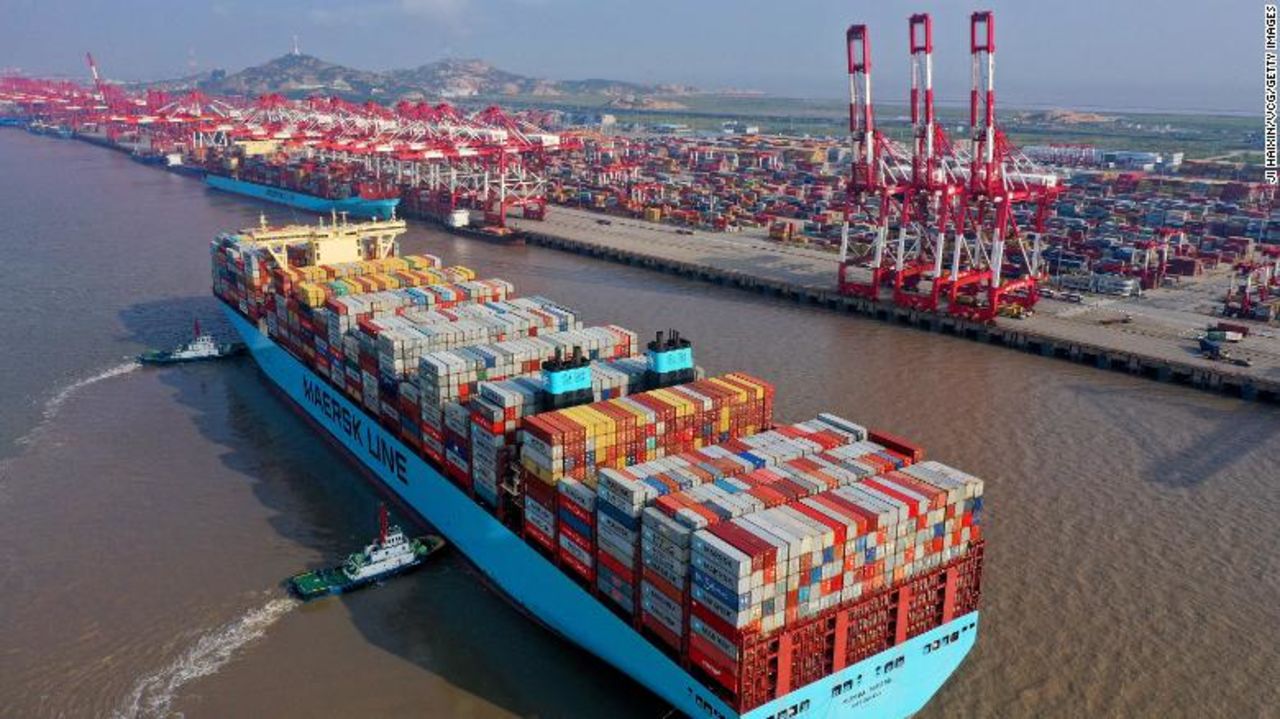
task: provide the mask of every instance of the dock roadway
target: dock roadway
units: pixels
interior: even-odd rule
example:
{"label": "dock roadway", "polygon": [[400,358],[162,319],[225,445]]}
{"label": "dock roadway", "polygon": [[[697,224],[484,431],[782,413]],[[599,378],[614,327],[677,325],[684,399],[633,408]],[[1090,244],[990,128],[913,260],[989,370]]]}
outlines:
{"label": "dock roadway", "polygon": [[[1253,322],[1256,331],[1239,344],[1225,345],[1233,356],[1248,359],[1253,366],[1243,367],[1200,357],[1196,335],[1215,319],[1211,314],[1226,289],[1225,275],[1149,292],[1142,298],[1090,298],[1081,304],[1042,299],[1034,316],[1023,320],[1001,318],[992,326],[841,296],[836,291],[837,264],[833,253],[808,247],[781,245],[753,232],[678,234],[674,227],[553,206],[544,221],[511,220],[511,225],[525,232],[532,243],[662,271],[894,322],[1143,376],[1256,400],[1280,402],[1280,331]],[[1127,323],[1102,323],[1127,316]]]}

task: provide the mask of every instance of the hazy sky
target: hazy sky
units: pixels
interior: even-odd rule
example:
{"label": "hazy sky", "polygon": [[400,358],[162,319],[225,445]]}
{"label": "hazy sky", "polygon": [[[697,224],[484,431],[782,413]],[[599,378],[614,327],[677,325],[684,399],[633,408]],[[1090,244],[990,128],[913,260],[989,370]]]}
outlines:
{"label": "hazy sky", "polygon": [[1261,111],[1262,3],[1249,0],[1037,0],[985,3],[797,0],[651,0],[643,3],[602,0],[220,0],[205,3],[180,0],[0,0],[0,68],[20,68],[32,73],[86,74],[82,53],[91,49],[106,77],[123,79],[162,78],[215,67],[234,70],[284,53],[298,34],[303,51],[334,62],[371,69],[413,66],[445,57],[478,57],[515,72],[559,79],[590,77],[760,89],[776,95],[834,97],[844,95],[843,28],[854,21],[870,24],[877,95],[883,102],[906,101],[906,16],[923,10],[934,13],[936,84],[939,101],[964,101],[968,88],[967,14],[976,9],[994,9],[997,28],[997,85],[1003,104]]}

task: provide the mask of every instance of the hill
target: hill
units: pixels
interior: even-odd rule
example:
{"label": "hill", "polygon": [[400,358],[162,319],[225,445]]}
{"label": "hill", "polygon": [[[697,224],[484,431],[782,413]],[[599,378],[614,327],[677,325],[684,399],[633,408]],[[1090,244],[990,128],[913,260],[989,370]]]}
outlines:
{"label": "hill", "polygon": [[220,94],[255,95],[274,93],[293,95],[320,92],[347,95],[369,95],[378,93],[387,83],[380,73],[362,71],[323,61],[313,56],[302,54],[288,54],[229,75],[219,76],[217,72],[200,85],[202,89],[215,91]]}
{"label": "hill", "polygon": [[695,89],[677,85],[652,85],[596,78],[559,81],[526,76],[500,69],[478,59],[443,59],[414,68],[383,71],[368,71],[335,64],[307,54],[288,54],[233,73],[217,70],[186,78],[150,84],[157,88],[175,90],[198,88],[209,93],[252,96],[275,93],[296,97],[317,94],[330,94],[355,99],[379,99],[385,101],[493,96],[528,96],[533,97],[591,95],[630,99],[696,93]]}

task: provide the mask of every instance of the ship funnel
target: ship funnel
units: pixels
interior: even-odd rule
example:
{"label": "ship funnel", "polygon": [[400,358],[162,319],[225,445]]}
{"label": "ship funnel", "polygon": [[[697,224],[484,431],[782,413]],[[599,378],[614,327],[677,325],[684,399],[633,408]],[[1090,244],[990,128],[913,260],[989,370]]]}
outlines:
{"label": "ship funnel", "polygon": [[690,341],[681,337],[677,329],[672,328],[664,332],[658,332],[654,341],[649,343],[647,352],[648,366],[645,377],[645,387],[652,389],[660,388],[694,381],[696,374],[696,369],[693,362],[692,346]]}

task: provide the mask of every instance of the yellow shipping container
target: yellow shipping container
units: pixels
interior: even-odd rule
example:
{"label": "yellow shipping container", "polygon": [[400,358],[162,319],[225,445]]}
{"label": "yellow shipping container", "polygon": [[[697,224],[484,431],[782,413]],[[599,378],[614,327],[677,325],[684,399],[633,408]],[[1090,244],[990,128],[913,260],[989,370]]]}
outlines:
{"label": "yellow shipping container", "polygon": [[630,414],[634,419],[634,424],[638,427],[643,427],[652,422],[651,414],[643,408],[632,401],[628,401],[624,398],[620,398],[612,401],[614,406]]}
{"label": "yellow shipping container", "polygon": [[[746,395],[745,400],[761,400],[765,398],[766,394],[766,385],[756,378],[751,376],[735,372],[727,375],[721,378],[713,378],[742,391],[747,391],[740,386],[743,384],[755,389]],[[732,378],[737,385],[732,384],[726,381],[725,378]]]}
{"label": "yellow shipping container", "polygon": [[681,418],[689,416],[694,412],[694,406],[692,400],[666,389],[658,389],[650,392],[649,394],[676,408],[675,416]]}
{"label": "yellow shipping container", "polygon": [[590,416],[596,428],[596,441],[598,449],[606,449],[617,444],[617,425],[613,419],[598,410],[588,406],[585,413]]}
{"label": "yellow shipping container", "polygon": [[581,428],[583,435],[590,440],[591,434],[591,429],[581,417],[576,407],[559,410],[557,413],[557,419],[568,422],[576,427]]}
{"label": "yellow shipping container", "polygon": [[521,466],[531,474],[544,483],[554,486],[557,484],[558,477],[547,469],[539,466],[527,459],[522,457],[521,460]]}
{"label": "yellow shipping container", "polygon": [[743,404],[752,398],[745,388],[717,377],[713,377],[708,379],[712,383],[733,393],[734,400],[734,404]]}
{"label": "yellow shipping container", "polygon": [[692,402],[678,393],[673,392],[668,389],[660,390],[663,394],[658,398],[663,402],[674,408],[674,413],[677,418],[687,417],[694,411],[694,406]]}
{"label": "yellow shipping container", "polygon": [[587,406],[583,405],[577,407],[571,408],[571,418],[584,428],[586,437],[588,442],[592,442],[600,436],[601,432],[598,418]]}
{"label": "yellow shipping container", "polygon": [[319,286],[309,282],[303,282],[298,285],[295,290],[295,294],[302,303],[313,308],[323,305],[325,300],[326,294]]}
{"label": "yellow shipping container", "polygon": [[607,443],[609,435],[610,426],[607,418],[588,405],[584,405],[573,408],[575,420],[581,423],[586,429],[587,437],[591,440],[596,440],[598,447],[601,442]]}
{"label": "yellow shipping container", "polygon": [[439,266],[434,262],[423,255],[406,255],[404,258],[409,268],[416,270],[430,269]]}
{"label": "yellow shipping container", "polygon": [[557,418],[563,420],[567,421],[580,428],[589,436],[589,430],[586,425],[577,414],[573,410],[577,408],[568,408],[557,412]]}

